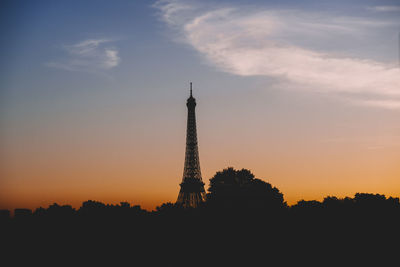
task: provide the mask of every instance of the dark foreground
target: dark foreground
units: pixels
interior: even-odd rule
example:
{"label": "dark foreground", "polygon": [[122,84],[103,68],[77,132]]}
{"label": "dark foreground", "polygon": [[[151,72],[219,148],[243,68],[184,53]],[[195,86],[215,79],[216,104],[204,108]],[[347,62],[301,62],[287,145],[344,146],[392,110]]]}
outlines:
{"label": "dark foreground", "polygon": [[323,202],[300,202],[296,205],[279,209],[259,210],[255,209],[214,206],[209,205],[195,209],[183,209],[170,204],[164,204],[154,212],[148,212],[137,206],[130,206],[127,202],[120,205],[106,205],[96,202],[85,202],[79,210],[75,210],[68,206],[53,205],[46,209],[38,209],[32,214],[21,214],[11,218],[1,218],[2,261],[11,263],[2,266],[124,266],[188,266],[192,265],[215,266],[303,266],[313,265],[326,266],[400,266],[400,207],[398,199],[380,197],[365,194],[352,199],[342,200],[326,198]]}

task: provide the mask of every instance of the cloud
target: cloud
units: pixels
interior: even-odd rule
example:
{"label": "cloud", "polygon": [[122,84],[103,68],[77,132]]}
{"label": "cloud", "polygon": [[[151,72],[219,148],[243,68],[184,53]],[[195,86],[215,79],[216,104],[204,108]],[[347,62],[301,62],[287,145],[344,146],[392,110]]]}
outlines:
{"label": "cloud", "polygon": [[113,41],[109,39],[88,39],[72,45],[64,45],[62,48],[66,54],[66,57],[62,60],[58,62],[51,62],[47,63],[47,66],[72,71],[94,72],[103,71],[111,69],[115,67],[120,63],[120,59],[118,55],[118,51],[115,47],[105,46]]}
{"label": "cloud", "polygon": [[160,11],[160,15],[163,21],[167,22],[170,26],[175,25],[179,26],[179,24],[183,23],[183,20],[181,20],[179,14],[183,12],[181,11],[186,11],[191,10],[193,9],[191,5],[187,4],[185,4],[182,2],[165,0],[161,0],[154,3],[152,7],[159,9]]}
{"label": "cloud", "polygon": [[357,101],[369,106],[393,108],[400,108],[400,71],[396,64],[386,64],[369,59],[357,58],[336,53],[321,51],[324,45],[343,39],[351,41],[354,35],[367,34],[372,27],[378,29],[392,24],[390,22],[359,18],[322,15],[296,10],[247,9],[242,7],[223,7],[206,9],[194,6],[189,7],[187,3],[180,7],[180,1],[163,1],[157,3],[156,7],[160,10],[162,20],[178,32],[179,38],[203,55],[207,62],[222,71],[242,76],[263,76],[274,77],[298,88],[327,92],[351,94],[357,98],[357,94],[370,94],[387,100],[374,99],[366,101],[362,100]]}
{"label": "cloud", "polygon": [[397,12],[395,11],[399,12],[400,10],[400,6],[375,6],[371,7],[367,7],[367,9],[372,11],[379,12]]}
{"label": "cloud", "polygon": [[354,103],[360,105],[365,106],[380,107],[388,109],[400,109],[400,99],[396,100],[386,99],[388,100],[358,100],[354,101]]}

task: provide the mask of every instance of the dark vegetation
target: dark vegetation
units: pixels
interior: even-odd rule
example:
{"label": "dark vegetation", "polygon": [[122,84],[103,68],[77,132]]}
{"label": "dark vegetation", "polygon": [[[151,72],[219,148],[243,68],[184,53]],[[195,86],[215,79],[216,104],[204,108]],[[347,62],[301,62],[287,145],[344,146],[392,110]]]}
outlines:
{"label": "dark vegetation", "polygon": [[[358,193],[353,197],[340,198],[328,196],[321,202],[303,200],[292,206],[287,205],[280,191],[268,183],[254,177],[252,173],[246,169],[238,170],[228,168],[216,173],[210,180],[206,203],[195,209],[185,209],[172,203],[164,203],[151,212],[125,202],[115,205],[111,205],[91,200],[84,202],[78,210],[68,205],[53,204],[46,208],[41,207],[32,212],[25,209],[15,210],[15,216],[11,219],[8,211],[0,211],[1,239],[9,251],[28,253],[29,259],[33,259],[42,253],[53,256],[64,263],[82,256],[93,266],[94,262],[112,257],[112,265],[116,265],[118,260],[137,262],[142,259],[148,264],[139,266],[149,266],[161,261],[166,265],[189,262],[212,266],[218,265],[216,261],[205,263],[207,257],[237,263],[241,260],[245,260],[244,266],[252,266],[251,261],[261,260],[266,261],[279,260],[281,266],[293,261],[297,263],[315,261],[321,257],[330,263],[347,256],[361,260],[376,254],[382,248],[388,255],[380,260],[388,259],[392,252],[396,255],[399,247],[400,209],[399,199],[377,194]],[[75,262],[74,266],[88,265],[83,262]],[[27,256],[14,258],[14,260],[24,260]]]}

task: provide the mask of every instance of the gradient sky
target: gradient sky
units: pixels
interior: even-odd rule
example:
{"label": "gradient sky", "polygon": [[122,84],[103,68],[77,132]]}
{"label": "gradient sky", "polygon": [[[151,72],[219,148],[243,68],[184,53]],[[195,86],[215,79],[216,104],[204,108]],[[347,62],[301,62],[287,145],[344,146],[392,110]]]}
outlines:
{"label": "gradient sky", "polygon": [[207,187],[209,179],[218,171],[229,166],[249,169],[258,177],[279,188],[290,205],[304,198],[322,200],[326,195],[353,196],[357,191],[400,196],[400,84],[399,53],[400,1],[194,1],[42,1],[1,1],[0,26],[2,33],[0,50],[0,208],[40,207],[56,202],[79,207],[82,201],[90,199],[111,203],[126,201],[151,209],[164,202],[176,200],[183,171],[186,122],[186,100],[190,81],[194,82],[194,95],[197,100],[197,122],[202,175]]}

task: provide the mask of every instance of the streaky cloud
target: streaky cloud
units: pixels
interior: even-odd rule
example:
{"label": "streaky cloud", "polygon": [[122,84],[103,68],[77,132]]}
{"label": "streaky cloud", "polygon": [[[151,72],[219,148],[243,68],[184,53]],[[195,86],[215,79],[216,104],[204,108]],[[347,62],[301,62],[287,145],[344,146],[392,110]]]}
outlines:
{"label": "streaky cloud", "polygon": [[378,12],[400,12],[400,6],[374,6],[370,7],[367,7],[368,10]]}
{"label": "streaky cloud", "polygon": [[62,46],[62,50],[67,54],[59,61],[46,63],[47,66],[69,71],[92,72],[106,71],[119,65],[120,61],[117,48],[107,45],[114,41],[110,39],[87,39],[75,44]]}
{"label": "streaky cloud", "polygon": [[[355,99],[352,103],[361,103],[367,106],[395,109],[400,108],[399,102],[400,92],[400,71],[397,64],[384,63],[369,59],[353,57],[349,55],[338,55],[332,52],[325,52],[296,44],[295,40],[297,36],[306,37],[310,40],[330,40],[334,38],[349,38],[356,34],[361,35],[368,32],[372,27],[376,30],[394,24],[389,21],[372,20],[367,18],[349,17],[340,17],[332,15],[323,16],[316,14],[299,10],[246,9],[233,6],[204,9],[193,4],[189,8],[187,2],[163,0],[155,5],[161,13],[161,19],[168,25],[178,30],[179,37],[206,58],[208,63],[222,71],[241,76],[263,76],[274,77],[303,89],[326,92],[353,94]],[[377,99],[373,99],[366,101],[356,99],[358,94],[362,100],[363,94],[377,95]],[[391,99],[379,100],[384,97]]]}
{"label": "streaky cloud", "polygon": [[400,99],[395,100],[397,99],[392,100],[392,99],[385,100],[381,100],[375,99],[377,100],[359,100],[353,101],[354,103],[355,104],[363,106],[379,107],[389,109],[400,109]]}

